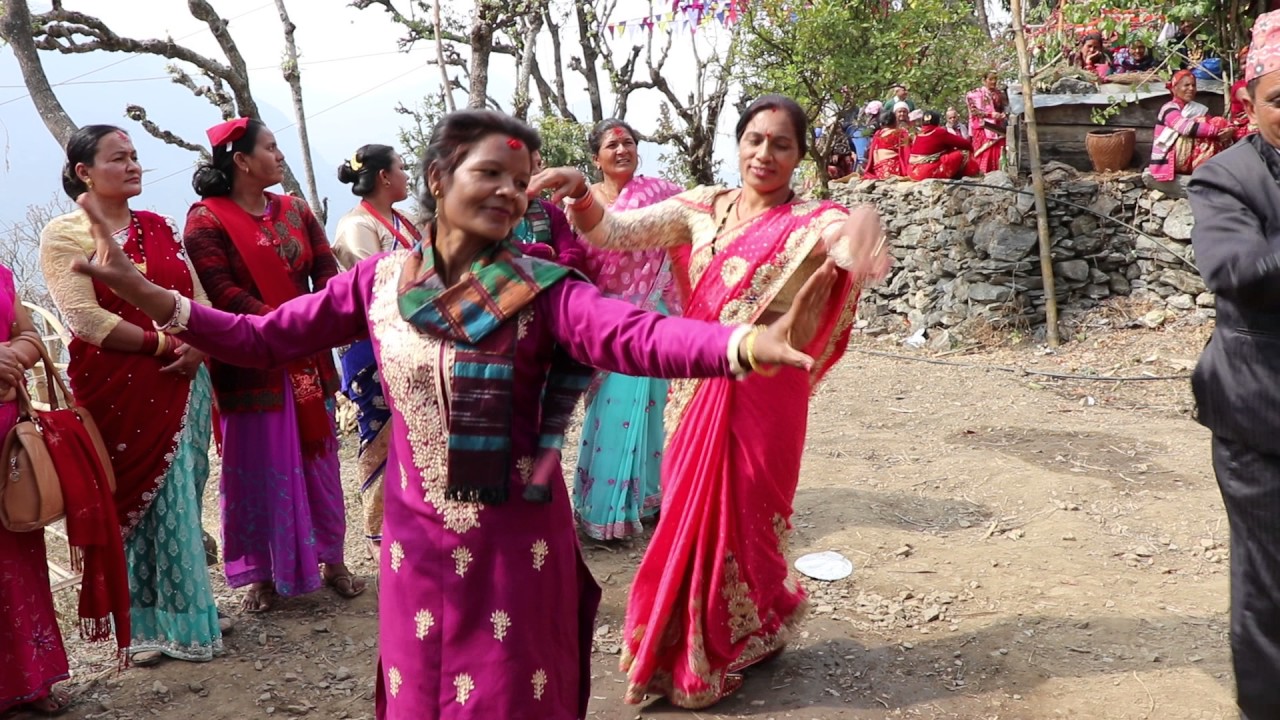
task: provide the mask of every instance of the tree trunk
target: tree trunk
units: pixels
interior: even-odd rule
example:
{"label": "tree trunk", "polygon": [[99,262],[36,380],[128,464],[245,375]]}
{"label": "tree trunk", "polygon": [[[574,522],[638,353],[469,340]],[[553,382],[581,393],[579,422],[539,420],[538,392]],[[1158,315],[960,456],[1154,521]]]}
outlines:
{"label": "tree trunk", "polygon": [[26,86],[35,106],[47,128],[61,146],[65,147],[71,136],[79,128],[68,115],[53,91],[44,72],[31,31],[31,14],[26,0],[4,0],[4,13],[0,20],[0,37],[9,43],[17,60]]}
{"label": "tree trunk", "polygon": [[975,11],[975,15],[979,25],[987,37],[991,37],[991,28],[986,6],[986,0],[974,0]]}
{"label": "tree trunk", "polygon": [[490,60],[493,49],[494,32],[489,5],[493,0],[483,0],[477,4],[470,35],[470,51],[469,88],[468,107],[474,109],[483,109],[487,107],[487,91]]}
{"label": "tree trunk", "polygon": [[290,86],[297,123],[297,130],[303,156],[304,173],[306,178],[309,204],[322,225],[327,222],[327,202],[322,203],[319,197],[312,158],[303,99],[297,50],[294,38],[296,27],[290,20],[283,0],[275,0],[284,31],[286,57],[282,67],[284,77]]}
{"label": "tree trunk", "polygon": [[541,13],[534,13],[528,20],[528,24],[523,34],[523,41],[522,54],[519,60],[518,73],[512,113],[515,117],[523,121],[527,121],[528,111],[532,100],[530,88],[533,65],[535,61],[537,38],[542,28],[543,20]]}
{"label": "tree trunk", "polygon": [[452,95],[452,88],[446,64],[442,36],[441,4],[440,0],[433,1],[434,40],[438,64],[441,74],[442,83],[441,88],[446,110],[451,113],[457,110]]}
{"label": "tree trunk", "polygon": [[583,61],[579,70],[586,80],[589,100],[592,113],[592,122],[597,123],[604,119],[600,86],[597,71],[599,64],[599,57],[596,47],[588,39],[591,33],[595,32],[596,19],[590,3],[580,2],[575,2],[575,8],[579,33]]}

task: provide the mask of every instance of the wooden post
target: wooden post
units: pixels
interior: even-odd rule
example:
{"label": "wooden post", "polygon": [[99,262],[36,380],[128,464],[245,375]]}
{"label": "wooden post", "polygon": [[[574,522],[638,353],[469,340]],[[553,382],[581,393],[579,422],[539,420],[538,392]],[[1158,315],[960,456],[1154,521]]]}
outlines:
{"label": "wooden post", "polygon": [[1031,76],[1029,55],[1022,19],[1022,0],[1011,0],[1011,12],[1023,99],[1027,139],[1027,147],[1037,218],[1040,264],[1045,296],[1047,342],[1050,347],[1056,347],[1060,344],[1058,330],[1058,316],[1055,285],[1052,262],[1048,215],[1043,172],[1040,160],[1038,131],[1035,118],[1034,101],[1034,91]]}

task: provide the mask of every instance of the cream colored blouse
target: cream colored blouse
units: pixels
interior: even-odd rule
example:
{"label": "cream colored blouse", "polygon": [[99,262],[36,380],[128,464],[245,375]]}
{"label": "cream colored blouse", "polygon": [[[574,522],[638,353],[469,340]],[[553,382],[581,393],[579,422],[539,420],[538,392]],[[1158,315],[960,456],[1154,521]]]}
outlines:
{"label": "cream colored blouse", "polygon": [[[78,210],[55,218],[46,225],[41,234],[40,245],[40,264],[53,301],[61,312],[71,333],[82,340],[98,347],[123,319],[119,316],[102,308],[98,303],[91,278],[71,270],[74,260],[91,258],[95,250],[95,243],[89,231],[89,220],[82,210]],[[189,259],[181,247],[181,232],[172,218],[162,216],[169,227],[191,274],[195,302],[205,305],[210,303]],[[122,244],[126,236],[118,232],[115,239]]]}

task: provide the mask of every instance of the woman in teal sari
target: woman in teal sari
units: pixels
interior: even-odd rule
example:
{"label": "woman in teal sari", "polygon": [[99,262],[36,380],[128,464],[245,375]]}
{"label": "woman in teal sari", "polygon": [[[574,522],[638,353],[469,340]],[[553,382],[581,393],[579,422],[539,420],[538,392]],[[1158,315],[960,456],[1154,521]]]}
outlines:
{"label": "woman in teal sari", "polygon": [[[134,665],[154,664],[166,656],[187,661],[207,662],[222,651],[222,637],[230,621],[220,621],[211,588],[202,537],[200,501],[209,472],[212,391],[202,352],[156,332],[154,325],[139,309],[123,301],[107,288],[72,270],[73,263],[92,256],[96,250],[86,214],[80,209],[52,220],[41,233],[40,260],[49,290],[72,333],[68,374],[76,401],[90,411],[102,433],[118,481],[115,495],[128,569],[131,636],[129,648]],[[140,194],[142,169],[128,135],[113,126],[89,125],[76,132],[67,144],[63,186],[70,198],[93,194],[107,210],[116,241],[148,280],[206,305],[208,301],[179,241],[180,233],[171,219],[150,212],[130,210],[129,200]]]}
{"label": "woman in teal sari", "polygon": [[[589,392],[574,488],[575,513],[583,533],[597,540],[622,539],[642,532],[642,521],[657,514],[661,501],[659,477],[664,442],[663,421],[668,381],[598,371]],[[662,179],[635,175],[638,168],[637,136],[630,126],[620,120],[607,119],[597,124],[589,136],[589,145],[603,180],[590,188],[597,201],[616,212],[649,206],[681,192],[682,188]],[[582,269],[607,297],[623,299],[646,310],[680,315],[680,304],[670,270],[671,259],[664,250],[614,251],[586,248]]]}

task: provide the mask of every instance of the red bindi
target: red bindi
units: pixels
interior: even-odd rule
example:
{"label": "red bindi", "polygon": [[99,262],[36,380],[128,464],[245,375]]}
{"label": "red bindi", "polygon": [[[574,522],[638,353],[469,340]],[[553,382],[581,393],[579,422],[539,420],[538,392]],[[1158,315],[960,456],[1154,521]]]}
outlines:
{"label": "red bindi", "polygon": [[619,127],[615,127],[611,132],[612,138],[616,140],[622,140],[628,138],[628,133],[623,128]]}
{"label": "red bindi", "polygon": [[512,137],[507,139],[506,143],[511,149],[515,150],[519,150],[524,147],[524,143],[520,140],[516,138]]}
{"label": "red bindi", "polygon": [[117,136],[122,140],[129,140],[128,134],[122,130],[117,129],[116,132]]}

